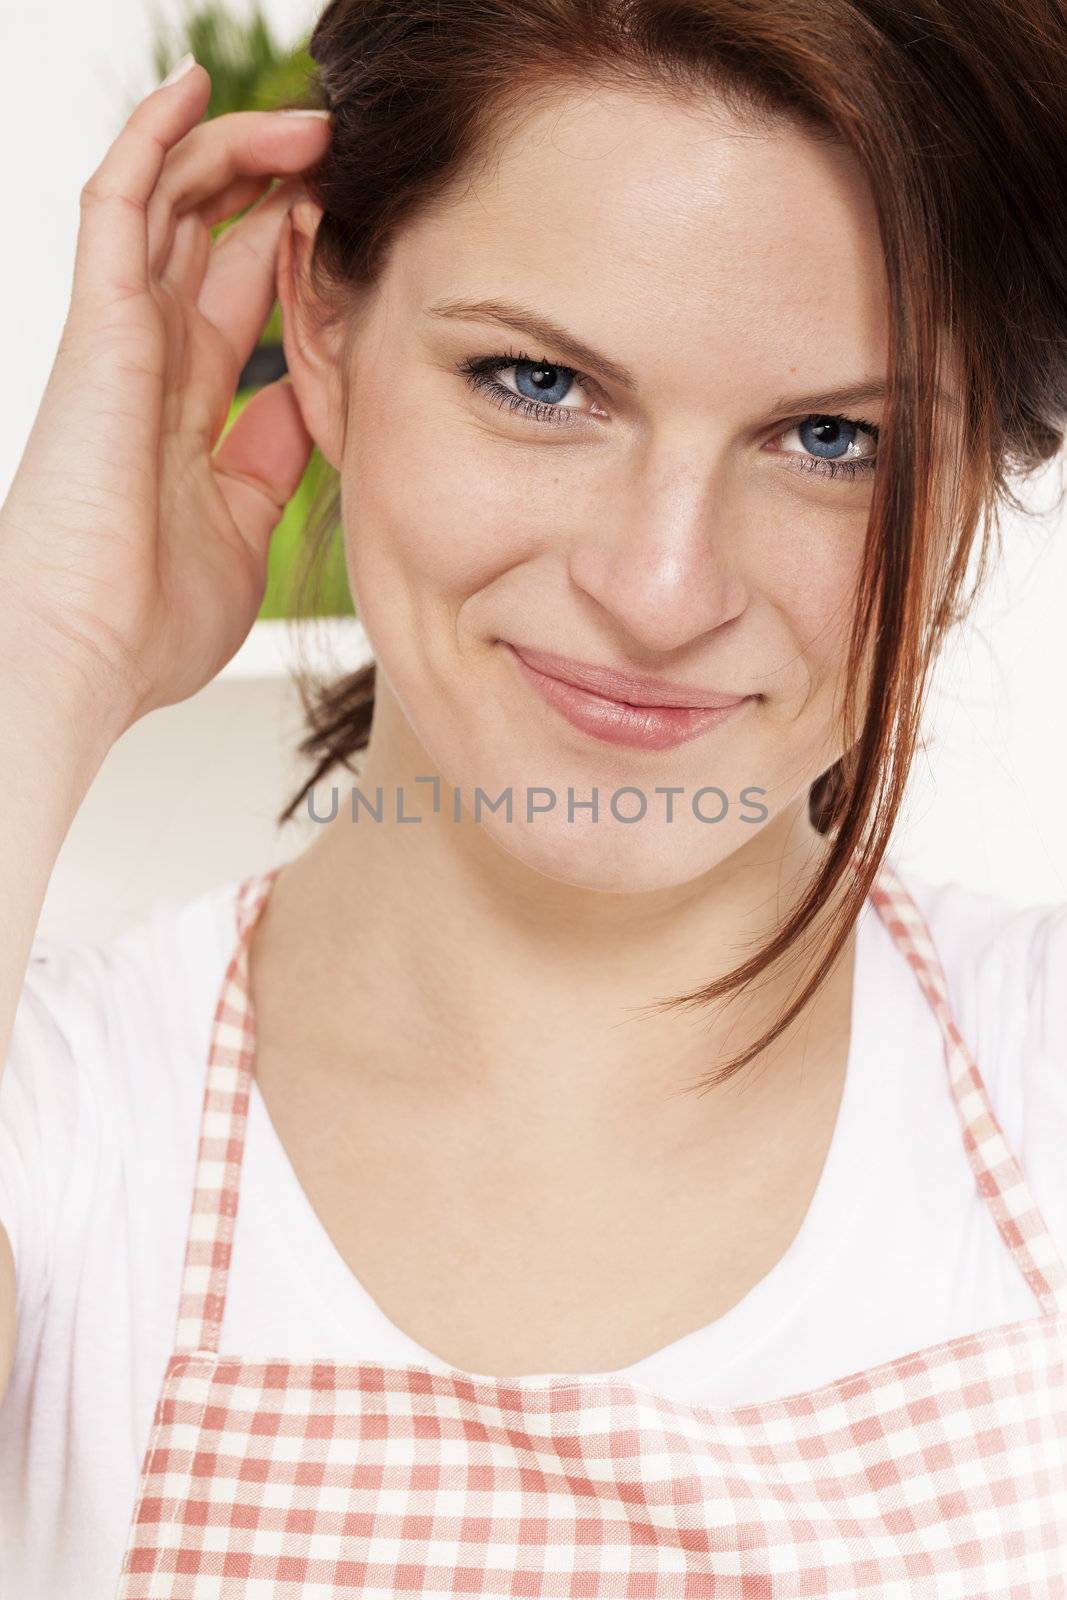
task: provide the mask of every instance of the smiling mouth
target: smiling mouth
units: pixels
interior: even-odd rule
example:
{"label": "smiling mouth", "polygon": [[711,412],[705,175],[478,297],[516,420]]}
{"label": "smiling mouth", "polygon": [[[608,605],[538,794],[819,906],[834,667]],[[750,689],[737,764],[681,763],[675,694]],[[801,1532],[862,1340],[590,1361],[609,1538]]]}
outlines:
{"label": "smiling mouth", "polygon": [[721,724],[758,696],[744,696],[719,705],[683,706],[667,704],[646,705],[613,698],[541,671],[526,658],[534,653],[519,650],[509,644],[508,650],[520,674],[545,702],[577,730],[605,743],[649,750],[667,750],[696,738]]}
{"label": "smiling mouth", "polygon": [[509,648],[529,667],[542,675],[612,702],[641,709],[719,710],[738,705],[751,696],[689,686],[652,678],[641,678],[615,669],[510,644]]}

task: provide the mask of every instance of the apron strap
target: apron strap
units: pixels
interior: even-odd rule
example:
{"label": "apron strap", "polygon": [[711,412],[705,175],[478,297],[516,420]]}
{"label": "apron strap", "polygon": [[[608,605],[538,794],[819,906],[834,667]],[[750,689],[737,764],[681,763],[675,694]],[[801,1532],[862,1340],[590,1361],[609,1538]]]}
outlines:
{"label": "apron strap", "polygon": [[885,925],[914,972],[941,1030],[952,1093],[961,1119],[965,1148],[980,1191],[1006,1244],[1045,1314],[1067,1313],[1067,1269],[992,1108],[983,1078],[952,1017],[947,981],[927,925],[915,901],[893,869],[883,861],[869,893]]}
{"label": "apron strap", "polygon": [[226,971],[215,1012],[207,1066],[194,1192],[187,1240],[175,1344],[176,1351],[217,1352],[225,1303],[255,1052],[255,1027],[249,992],[248,967],[248,936],[280,870],[281,865],[242,881],[236,895],[237,943]]}

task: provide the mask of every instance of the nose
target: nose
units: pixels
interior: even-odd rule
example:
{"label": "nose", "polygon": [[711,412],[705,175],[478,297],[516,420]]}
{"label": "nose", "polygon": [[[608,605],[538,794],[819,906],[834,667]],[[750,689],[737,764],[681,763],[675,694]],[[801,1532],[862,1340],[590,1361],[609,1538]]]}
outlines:
{"label": "nose", "polygon": [[729,515],[714,470],[697,471],[690,460],[638,466],[631,475],[615,478],[611,497],[596,502],[593,516],[581,519],[583,529],[569,549],[569,574],[575,585],[611,614],[624,634],[654,654],[678,649],[742,614],[750,600],[735,541],[730,540]]}

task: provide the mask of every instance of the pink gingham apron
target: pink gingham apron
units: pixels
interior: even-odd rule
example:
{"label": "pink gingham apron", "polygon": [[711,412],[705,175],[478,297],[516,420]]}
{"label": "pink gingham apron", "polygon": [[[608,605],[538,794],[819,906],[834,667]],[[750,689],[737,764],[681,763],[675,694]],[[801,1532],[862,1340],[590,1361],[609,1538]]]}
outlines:
{"label": "pink gingham apron", "polygon": [[937,1016],[969,1161],[1002,1236],[1037,1300],[1041,1315],[951,1339],[787,1397],[722,1409],[683,1402],[617,1376],[506,1378],[368,1361],[256,1359],[218,1355],[255,1049],[248,988],[247,937],[280,867],[244,881],[237,896],[237,941],[215,1013],[175,1348],[166,1367],[145,1454],[118,1600],[401,1599],[406,1596],[539,1597],[543,1600],[637,1600],[641,1597],[762,1600],[823,1596],[913,1600],[1053,1600],[1067,1595],[1067,1273],[993,1113],[980,1074],[951,1018],[944,976],[921,913],[893,870],[884,862],[869,894]]}

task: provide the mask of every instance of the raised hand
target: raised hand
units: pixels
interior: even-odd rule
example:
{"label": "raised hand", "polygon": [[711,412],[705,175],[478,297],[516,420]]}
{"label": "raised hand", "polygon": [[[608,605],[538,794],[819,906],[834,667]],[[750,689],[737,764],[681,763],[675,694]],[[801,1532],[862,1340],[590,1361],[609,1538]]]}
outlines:
{"label": "raised hand", "polygon": [[[19,644],[48,672],[64,677],[76,704],[92,703],[117,734],[150,709],[183,700],[208,682],[234,654],[252,627],[265,591],[269,538],[307,466],[312,444],[287,377],[256,393],[216,452],[239,376],[274,306],[277,243],[290,205],[304,192],[298,174],[321,158],[329,138],[329,121],[312,115],[239,112],[200,123],[211,92],[209,74],[195,62],[182,76],[150,93],[136,108],[84,187],[69,313],[33,429],[0,515],[0,552],[9,617],[16,614]],[[248,205],[251,209],[212,243],[210,228]]]}

